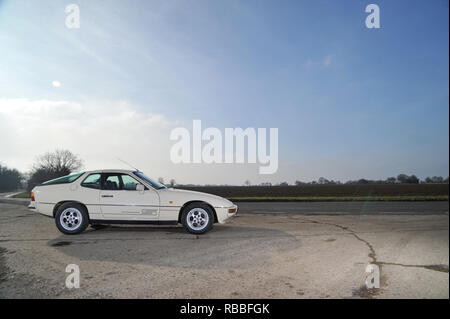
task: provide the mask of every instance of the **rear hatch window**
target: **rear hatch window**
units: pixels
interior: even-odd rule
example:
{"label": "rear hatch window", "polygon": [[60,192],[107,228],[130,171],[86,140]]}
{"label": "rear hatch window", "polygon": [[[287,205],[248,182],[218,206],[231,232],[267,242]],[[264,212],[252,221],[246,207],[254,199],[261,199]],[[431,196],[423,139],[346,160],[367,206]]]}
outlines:
{"label": "rear hatch window", "polygon": [[71,183],[77,179],[82,175],[85,173],[83,172],[81,173],[79,173],[68,175],[54,179],[44,182],[40,185],[64,184],[67,183]]}

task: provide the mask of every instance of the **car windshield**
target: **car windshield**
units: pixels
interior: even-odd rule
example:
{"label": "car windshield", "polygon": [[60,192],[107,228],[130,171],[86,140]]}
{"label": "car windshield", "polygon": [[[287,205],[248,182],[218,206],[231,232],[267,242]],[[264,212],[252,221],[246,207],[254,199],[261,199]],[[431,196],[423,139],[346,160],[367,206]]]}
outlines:
{"label": "car windshield", "polygon": [[153,180],[150,178],[144,175],[142,172],[137,171],[132,173],[134,173],[134,174],[147,182],[153,186],[151,187],[155,187],[154,188],[159,190],[160,189],[167,188],[166,186]]}

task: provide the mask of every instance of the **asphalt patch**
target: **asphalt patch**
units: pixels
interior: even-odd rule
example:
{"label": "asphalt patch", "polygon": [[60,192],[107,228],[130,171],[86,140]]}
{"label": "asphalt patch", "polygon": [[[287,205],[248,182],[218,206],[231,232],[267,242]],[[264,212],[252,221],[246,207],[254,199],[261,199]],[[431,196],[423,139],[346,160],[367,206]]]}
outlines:
{"label": "asphalt patch", "polygon": [[68,241],[57,241],[59,242],[52,243],[51,246],[58,247],[63,246],[67,246],[72,244],[72,242]]}
{"label": "asphalt patch", "polygon": [[[210,233],[200,236],[193,236],[181,228],[175,228],[171,230],[169,235],[165,235],[160,229],[151,227],[141,228],[110,228],[102,233],[102,238],[95,238],[95,232],[83,233],[78,235],[77,240],[67,242],[62,238],[56,241],[52,240],[47,244],[76,259],[134,264],[144,264],[167,267],[204,269],[205,268],[252,268],[265,265],[271,262],[269,254],[293,250],[300,246],[299,240],[291,234],[279,230],[266,228],[222,226],[213,228]],[[79,245],[85,242],[89,244]],[[70,247],[63,247],[72,244]]]}

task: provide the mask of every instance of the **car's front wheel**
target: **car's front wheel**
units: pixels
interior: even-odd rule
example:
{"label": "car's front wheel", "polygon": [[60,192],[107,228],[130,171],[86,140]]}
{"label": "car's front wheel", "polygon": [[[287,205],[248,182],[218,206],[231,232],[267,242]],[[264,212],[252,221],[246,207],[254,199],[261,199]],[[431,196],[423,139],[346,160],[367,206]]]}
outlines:
{"label": "car's front wheel", "polygon": [[182,214],[181,221],[186,230],[191,233],[196,234],[202,234],[210,230],[213,226],[214,219],[214,215],[212,209],[208,205],[201,203],[192,203],[185,207]]}
{"label": "car's front wheel", "polygon": [[55,216],[55,220],[57,228],[64,234],[77,234],[83,232],[89,224],[89,220],[87,212],[85,208],[81,205],[77,203],[65,203],[59,207]]}

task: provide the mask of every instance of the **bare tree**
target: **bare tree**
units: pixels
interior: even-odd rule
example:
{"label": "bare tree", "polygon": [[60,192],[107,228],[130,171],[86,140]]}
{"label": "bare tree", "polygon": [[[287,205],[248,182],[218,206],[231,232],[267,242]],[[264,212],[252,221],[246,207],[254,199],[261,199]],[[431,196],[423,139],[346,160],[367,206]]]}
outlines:
{"label": "bare tree", "polygon": [[171,179],[170,182],[170,187],[174,187],[176,183],[177,182],[173,179]]}
{"label": "bare tree", "polygon": [[389,184],[395,184],[397,180],[395,177],[389,177],[386,179],[386,183]]}
{"label": "bare tree", "polygon": [[80,169],[83,165],[83,161],[79,157],[68,150],[57,149],[53,152],[48,152],[40,156],[38,156],[36,162],[33,167],[33,171],[41,170],[45,170],[54,173],[54,174],[63,176],[71,173]]}
{"label": "bare tree", "polygon": [[419,183],[419,179],[414,175],[409,176],[405,174],[399,174],[397,177],[398,182],[403,183],[411,184],[415,184]]}
{"label": "bare tree", "polygon": [[29,191],[35,186],[49,180],[64,176],[80,169],[83,165],[83,161],[78,156],[67,150],[62,150],[58,149],[53,152],[49,152],[37,157],[30,176],[27,189]]}
{"label": "bare tree", "polygon": [[158,180],[158,181],[160,184],[164,184],[164,178],[163,177],[159,177]]}
{"label": "bare tree", "polygon": [[408,178],[409,176],[405,174],[399,174],[397,177],[397,181],[400,183],[407,183]]}
{"label": "bare tree", "polygon": [[425,180],[426,183],[444,183],[444,178],[441,176],[434,176],[432,177],[427,177]]}
{"label": "bare tree", "polygon": [[250,186],[251,184],[252,183],[248,180],[247,179],[244,183],[245,186]]}

